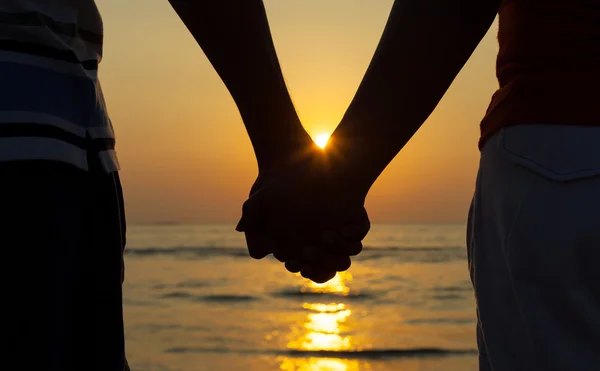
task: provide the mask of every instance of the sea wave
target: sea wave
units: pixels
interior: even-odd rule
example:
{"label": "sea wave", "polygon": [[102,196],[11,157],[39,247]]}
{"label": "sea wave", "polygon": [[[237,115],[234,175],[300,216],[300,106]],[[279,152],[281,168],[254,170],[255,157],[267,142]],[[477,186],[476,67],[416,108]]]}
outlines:
{"label": "sea wave", "polygon": [[246,349],[212,348],[182,347],[175,347],[165,350],[166,353],[176,354],[195,353],[245,354],[270,355],[294,357],[295,358],[311,358],[315,357],[326,358],[349,359],[374,359],[407,358],[444,357],[466,355],[476,355],[478,350],[472,349],[423,348],[393,349],[346,350],[297,350],[293,349],[283,350],[252,350]]}
{"label": "sea wave", "polygon": [[[358,261],[366,261],[377,260],[387,258],[393,258],[401,260],[405,262],[426,262],[430,263],[441,262],[445,262],[466,259],[466,252],[465,248],[457,246],[419,247],[402,246],[374,247],[376,248],[366,246],[361,254],[355,258]],[[245,247],[192,246],[175,246],[173,247],[156,247],[130,248],[125,250],[125,255],[132,257],[142,257],[165,256],[180,257],[188,259],[203,259],[217,257],[242,258],[248,258],[249,254]]]}
{"label": "sea wave", "polygon": [[397,246],[392,246],[388,247],[365,248],[362,254],[356,257],[356,260],[365,262],[392,258],[407,262],[436,263],[441,263],[466,259],[466,251],[465,247],[455,246],[413,247]]}
{"label": "sea wave", "polygon": [[288,298],[321,298],[338,300],[342,298],[350,300],[361,300],[372,299],[376,297],[375,293],[371,292],[358,291],[340,292],[334,292],[315,290],[308,290],[300,288],[286,288],[273,292],[270,294],[275,297]]}
{"label": "sea wave", "polygon": [[180,291],[171,292],[160,295],[160,299],[183,299],[192,301],[207,302],[219,302],[234,303],[254,301],[260,300],[260,298],[256,296],[246,295],[224,294],[210,295],[195,295],[191,293]]}
{"label": "sea wave", "polygon": [[198,246],[196,247],[193,246],[189,247],[156,247],[125,249],[125,255],[137,256],[141,257],[148,256],[161,256],[165,255],[170,256],[177,256],[197,258],[222,257],[242,257],[246,258],[249,257],[248,250],[245,248],[217,247],[211,246],[202,247]]}
{"label": "sea wave", "polygon": [[391,358],[414,357],[438,357],[458,355],[473,355],[478,353],[473,349],[454,349],[432,348],[413,348],[411,349],[381,349],[349,351],[312,350],[291,350],[280,352],[283,355],[287,355],[293,357],[314,357],[333,358],[356,359],[380,359]]}
{"label": "sea wave", "polygon": [[458,324],[470,324],[476,322],[476,318],[418,318],[406,320],[402,323],[409,325],[442,325],[449,324],[453,325]]}

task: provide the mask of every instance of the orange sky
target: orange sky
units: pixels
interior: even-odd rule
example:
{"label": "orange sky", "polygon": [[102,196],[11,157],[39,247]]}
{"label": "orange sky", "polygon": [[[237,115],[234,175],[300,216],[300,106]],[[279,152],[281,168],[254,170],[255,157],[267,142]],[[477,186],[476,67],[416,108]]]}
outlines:
{"label": "orange sky", "polygon": [[[129,220],[134,223],[163,222],[233,223],[237,220],[241,206],[256,175],[256,166],[252,150],[238,112],[229,94],[202,52],[178,18],[166,0],[97,0],[105,22],[105,54],[100,74],[110,113],[117,132],[117,147],[121,162]],[[477,142],[479,131],[478,125],[497,86],[494,70],[497,47],[494,26],[431,117],[375,184],[368,198],[367,207],[374,222],[422,223],[427,222],[464,222],[473,190],[478,158]],[[358,86],[379,40],[393,0],[265,0],[274,39],[287,83],[302,121],[311,135],[332,132],[344,113]]]}

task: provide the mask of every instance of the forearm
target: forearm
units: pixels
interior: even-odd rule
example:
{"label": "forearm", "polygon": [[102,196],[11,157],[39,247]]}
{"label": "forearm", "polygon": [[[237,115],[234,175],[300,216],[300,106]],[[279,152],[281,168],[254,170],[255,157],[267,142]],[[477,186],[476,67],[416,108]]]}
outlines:
{"label": "forearm", "polygon": [[290,161],[292,156],[296,156],[312,144],[312,140],[301,125],[284,81],[269,28],[267,17],[262,0],[170,0],[171,4],[202,49],[230,92],[240,112],[256,154],[260,169],[272,169]]}
{"label": "forearm", "polygon": [[380,174],[409,140],[433,111],[493,22],[501,0],[396,0],[382,38],[371,63],[348,110],[332,137],[329,151],[334,163],[343,163],[350,167],[351,179],[359,190],[365,194]]}

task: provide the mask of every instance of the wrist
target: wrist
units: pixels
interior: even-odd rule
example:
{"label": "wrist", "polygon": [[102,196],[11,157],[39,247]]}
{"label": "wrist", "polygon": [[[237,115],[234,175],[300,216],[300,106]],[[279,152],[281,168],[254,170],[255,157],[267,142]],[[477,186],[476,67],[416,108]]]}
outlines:
{"label": "wrist", "polygon": [[330,174],[332,181],[337,184],[343,185],[346,192],[356,198],[365,198],[374,181],[369,175],[368,171],[368,163],[365,157],[361,155],[362,149],[357,142],[355,145],[346,140],[334,136],[330,137],[330,141],[325,150],[325,154],[327,165],[327,170]]}
{"label": "wrist", "polygon": [[239,109],[253,147],[257,160],[259,173],[264,174],[276,173],[302,160],[312,148],[313,141],[304,129],[290,100],[272,99],[259,99],[255,96],[252,101],[242,105],[238,103]]}
{"label": "wrist", "polygon": [[285,139],[278,135],[273,137],[268,146],[263,146],[262,150],[255,148],[257,158],[259,175],[264,178],[274,177],[292,169],[314,160],[315,152],[317,150],[321,151],[312,140],[305,131],[291,134]]}

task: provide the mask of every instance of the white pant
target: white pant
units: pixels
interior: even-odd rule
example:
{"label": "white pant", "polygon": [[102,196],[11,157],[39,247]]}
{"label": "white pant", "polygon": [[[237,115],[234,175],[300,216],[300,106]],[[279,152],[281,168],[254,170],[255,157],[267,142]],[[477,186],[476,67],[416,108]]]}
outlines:
{"label": "white pant", "polygon": [[475,195],[469,212],[468,239],[469,266],[478,305],[478,345],[480,353],[480,371],[546,371],[557,370],[600,371],[600,127],[527,125],[505,128],[489,140],[482,150]]}

